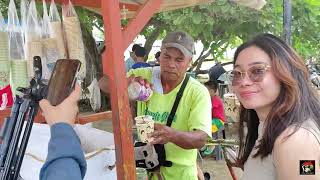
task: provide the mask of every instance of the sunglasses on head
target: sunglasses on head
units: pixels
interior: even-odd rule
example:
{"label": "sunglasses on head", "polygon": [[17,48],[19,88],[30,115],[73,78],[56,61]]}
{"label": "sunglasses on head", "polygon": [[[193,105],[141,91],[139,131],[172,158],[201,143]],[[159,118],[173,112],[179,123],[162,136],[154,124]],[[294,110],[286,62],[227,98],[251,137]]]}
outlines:
{"label": "sunglasses on head", "polygon": [[253,82],[261,82],[263,79],[266,73],[271,67],[270,65],[266,64],[257,64],[250,67],[250,68],[245,71],[240,71],[239,69],[235,69],[229,72],[228,75],[229,79],[233,86],[236,86],[240,84],[245,77],[247,75],[249,79]]}

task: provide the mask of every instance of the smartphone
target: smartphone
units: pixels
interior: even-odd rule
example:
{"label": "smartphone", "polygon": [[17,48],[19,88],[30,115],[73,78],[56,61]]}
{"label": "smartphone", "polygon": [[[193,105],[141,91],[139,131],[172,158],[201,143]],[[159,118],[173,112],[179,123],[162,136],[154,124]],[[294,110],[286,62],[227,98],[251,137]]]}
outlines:
{"label": "smartphone", "polygon": [[79,71],[81,66],[81,62],[79,60],[71,59],[60,59],[56,61],[56,62],[52,72],[51,77],[48,84],[47,98],[51,104],[51,105],[55,106],[61,103],[64,99],[68,97],[73,90],[76,82],[76,77]]}

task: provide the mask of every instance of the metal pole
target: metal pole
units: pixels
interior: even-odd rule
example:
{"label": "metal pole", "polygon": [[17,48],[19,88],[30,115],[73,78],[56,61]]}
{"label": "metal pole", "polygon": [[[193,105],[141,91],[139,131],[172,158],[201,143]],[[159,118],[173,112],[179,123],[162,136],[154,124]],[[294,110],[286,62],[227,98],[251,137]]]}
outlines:
{"label": "metal pole", "polygon": [[291,45],[292,44],[291,35],[291,29],[292,13],[292,5],[291,0],[283,0],[283,33],[284,39],[287,43]]}

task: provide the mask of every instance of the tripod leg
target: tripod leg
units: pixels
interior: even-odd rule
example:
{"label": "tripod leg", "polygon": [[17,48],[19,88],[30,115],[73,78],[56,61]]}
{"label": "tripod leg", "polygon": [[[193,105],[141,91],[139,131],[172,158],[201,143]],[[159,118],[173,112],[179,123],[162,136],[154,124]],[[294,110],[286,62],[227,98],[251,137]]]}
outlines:
{"label": "tripod leg", "polygon": [[1,177],[1,180],[13,180],[12,172],[14,172],[11,170],[15,168],[16,154],[21,133],[23,126],[24,120],[26,116],[26,112],[29,110],[30,106],[30,99],[24,99],[21,101],[23,101],[20,107],[19,112],[17,119],[10,119],[16,121],[15,126],[13,130],[13,134],[9,147],[5,163],[3,173]]}
{"label": "tripod leg", "polygon": [[11,110],[11,114],[9,118],[8,116],[5,120],[1,129],[1,137],[2,141],[0,153],[0,168],[3,169],[5,161],[6,156],[7,154],[8,148],[10,144],[13,133],[13,128],[14,128],[19,111],[22,101],[22,99],[21,98],[17,96],[13,106]]}
{"label": "tripod leg", "polygon": [[22,140],[18,151],[17,160],[16,160],[13,179],[16,180],[18,177],[22,163],[27,145],[28,143],[32,128],[34,120],[35,117],[38,111],[39,106],[38,103],[32,102],[30,106],[28,117],[26,120],[26,124],[22,138]]}

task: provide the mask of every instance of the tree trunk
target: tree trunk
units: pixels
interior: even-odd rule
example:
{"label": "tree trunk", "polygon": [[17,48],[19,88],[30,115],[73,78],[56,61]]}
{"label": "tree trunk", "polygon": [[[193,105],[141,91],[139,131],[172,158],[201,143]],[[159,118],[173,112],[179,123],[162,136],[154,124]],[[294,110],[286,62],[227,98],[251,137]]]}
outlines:
{"label": "tree trunk", "polygon": [[207,53],[205,55],[201,56],[198,63],[196,67],[196,68],[195,72],[196,71],[200,70],[202,64],[205,59],[211,54],[210,50],[207,50]]}
{"label": "tree trunk", "polygon": [[87,87],[91,82],[94,78],[99,78],[102,73],[102,67],[101,56],[98,51],[96,45],[95,39],[93,37],[91,32],[82,24],[81,23],[82,34],[83,40],[85,47],[86,69],[86,77],[84,81],[84,87]]}
{"label": "tree trunk", "polygon": [[144,48],[145,48],[146,52],[145,60],[149,59],[148,58],[148,56],[150,52],[155,41],[156,41],[162,30],[162,28],[160,27],[156,27],[153,32],[152,32],[150,36],[146,37],[146,40]]}

